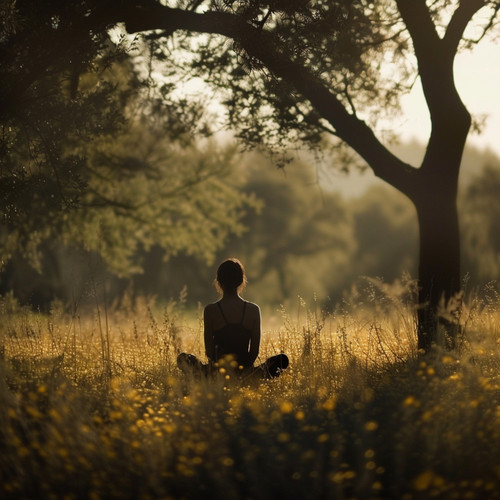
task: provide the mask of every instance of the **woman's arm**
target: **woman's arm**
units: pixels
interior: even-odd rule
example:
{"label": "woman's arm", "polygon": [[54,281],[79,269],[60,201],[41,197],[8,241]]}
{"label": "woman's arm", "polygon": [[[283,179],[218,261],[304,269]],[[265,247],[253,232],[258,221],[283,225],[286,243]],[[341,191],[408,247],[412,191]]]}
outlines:
{"label": "woman's arm", "polygon": [[255,316],[252,327],[250,340],[249,361],[250,365],[253,365],[259,353],[260,342],[261,334],[261,319],[260,308],[255,304]]}
{"label": "woman's arm", "polygon": [[214,344],[211,320],[210,319],[210,306],[206,306],[204,310],[204,337],[205,351],[206,355],[210,362],[215,362]]}

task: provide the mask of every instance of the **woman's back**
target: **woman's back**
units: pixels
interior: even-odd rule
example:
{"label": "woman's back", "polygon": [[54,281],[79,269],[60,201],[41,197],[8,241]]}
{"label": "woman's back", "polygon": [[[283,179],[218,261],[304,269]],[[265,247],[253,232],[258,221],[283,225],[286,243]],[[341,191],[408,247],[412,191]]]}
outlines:
{"label": "woman's back", "polygon": [[239,322],[228,322],[225,316],[220,302],[216,302],[221,314],[226,322],[224,326],[218,329],[213,331],[214,351],[214,357],[217,361],[229,355],[237,362],[239,366],[249,366],[248,358],[251,336],[251,330],[245,327],[243,323],[245,315],[246,303],[244,303],[242,316]]}
{"label": "woman's back", "polygon": [[238,364],[246,367],[252,365],[257,355],[260,341],[260,311],[257,305],[243,300],[239,297],[225,297],[219,301],[206,306],[204,314],[205,326],[205,340],[207,355],[211,361],[215,362],[227,355],[233,355]]}
{"label": "woman's back", "polygon": [[239,322],[247,329],[252,330],[255,326],[256,322],[260,322],[260,312],[259,308],[256,304],[244,300],[239,298],[223,298],[216,302],[208,304],[205,308],[205,319],[211,328],[215,331],[221,328],[228,323],[234,324]]}

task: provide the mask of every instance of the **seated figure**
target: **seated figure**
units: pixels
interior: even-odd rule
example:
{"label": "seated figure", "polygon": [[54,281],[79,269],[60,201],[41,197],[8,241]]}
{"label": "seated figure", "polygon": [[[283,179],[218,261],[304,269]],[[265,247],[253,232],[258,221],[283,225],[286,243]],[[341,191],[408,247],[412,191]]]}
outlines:
{"label": "seated figure", "polygon": [[220,301],[206,305],[204,312],[204,333],[205,353],[210,363],[204,364],[193,355],[184,353],[179,355],[177,361],[179,368],[184,372],[207,375],[217,372],[221,367],[240,378],[276,378],[289,364],[288,357],[283,354],[273,356],[257,367],[253,365],[259,353],[261,330],[261,319],[260,308],[256,304],[246,301],[239,295],[246,284],[246,275],[242,264],[236,259],[227,259],[218,267],[215,284],[221,295]]}

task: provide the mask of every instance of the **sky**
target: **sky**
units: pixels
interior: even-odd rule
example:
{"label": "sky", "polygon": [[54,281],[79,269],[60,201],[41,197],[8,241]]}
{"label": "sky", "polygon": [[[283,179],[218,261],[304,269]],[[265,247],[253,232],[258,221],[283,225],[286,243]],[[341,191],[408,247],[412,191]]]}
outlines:
{"label": "sky", "polygon": [[[465,105],[472,114],[478,116],[487,115],[485,125],[481,135],[471,133],[469,137],[469,143],[483,148],[490,148],[500,156],[500,45],[491,43],[484,40],[471,51],[458,54],[455,61],[455,83]],[[406,123],[401,128],[406,138],[415,137],[424,141],[428,138],[430,127],[429,115],[425,103],[420,83],[418,82],[413,88],[411,93],[403,99],[403,106]]]}
{"label": "sky", "polygon": [[[455,61],[455,83],[461,97],[468,110],[476,118],[486,117],[481,134],[470,132],[467,144],[482,149],[490,149],[500,156],[500,43],[495,44],[484,39],[473,50],[457,54]],[[411,92],[402,98],[402,113],[390,129],[399,133],[400,142],[416,140],[426,145],[430,132],[430,121],[429,116],[419,79],[413,87]],[[352,172],[345,174],[328,169],[326,184],[331,189],[337,190],[348,198],[362,195],[368,187],[376,184],[387,185],[368,170],[362,174]],[[411,161],[405,157],[404,161]],[[390,148],[391,144],[385,144]]]}

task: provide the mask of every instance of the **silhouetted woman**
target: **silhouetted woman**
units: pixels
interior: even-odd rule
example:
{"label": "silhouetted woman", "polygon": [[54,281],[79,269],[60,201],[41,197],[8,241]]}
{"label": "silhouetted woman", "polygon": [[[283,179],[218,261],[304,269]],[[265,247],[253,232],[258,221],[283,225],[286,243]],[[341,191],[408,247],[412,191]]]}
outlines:
{"label": "silhouetted woman", "polygon": [[205,352],[209,361],[209,365],[204,365],[193,355],[184,353],[179,355],[177,362],[180,369],[185,372],[209,374],[214,373],[222,367],[231,374],[241,377],[273,378],[278,376],[289,364],[287,356],[283,354],[273,356],[260,366],[254,367],[254,363],[259,353],[261,333],[261,317],[259,308],[256,304],[243,300],[239,294],[246,285],[246,275],[242,264],[236,259],[227,259],[218,267],[215,283],[222,296],[219,301],[207,305],[204,310],[204,334]]}

